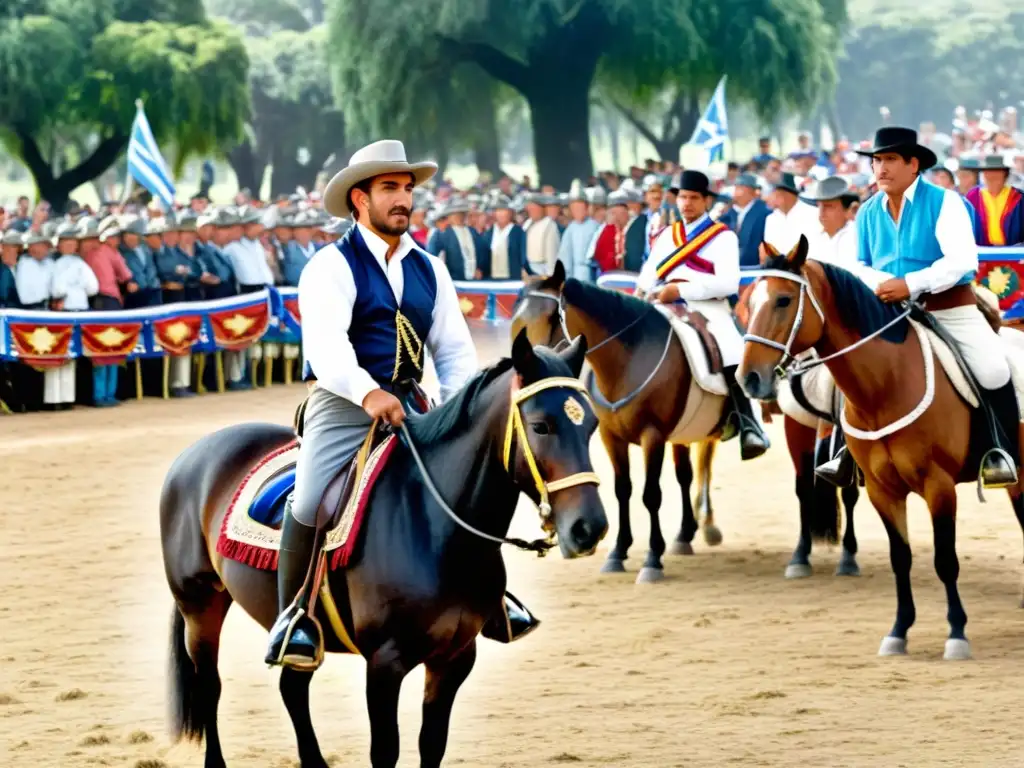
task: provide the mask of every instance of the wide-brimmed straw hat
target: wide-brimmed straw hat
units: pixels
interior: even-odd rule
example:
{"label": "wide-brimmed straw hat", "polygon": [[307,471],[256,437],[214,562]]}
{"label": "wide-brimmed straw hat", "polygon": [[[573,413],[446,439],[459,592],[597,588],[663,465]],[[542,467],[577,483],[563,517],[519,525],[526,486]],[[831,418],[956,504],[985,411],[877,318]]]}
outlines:
{"label": "wide-brimmed straw hat", "polygon": [[352,155],[348,166],[336,174],[329,183],[324,193],[323,203],[326,210],[334,216],[345,217],[351,214],[348,201],[349,192],[358,183],[384,174],[408,172],[414,177],[414,185],[418,186],[434,176],[438,166],[432,162],[408,163],[403,143],[396,140],[381,140],[362,148]]}

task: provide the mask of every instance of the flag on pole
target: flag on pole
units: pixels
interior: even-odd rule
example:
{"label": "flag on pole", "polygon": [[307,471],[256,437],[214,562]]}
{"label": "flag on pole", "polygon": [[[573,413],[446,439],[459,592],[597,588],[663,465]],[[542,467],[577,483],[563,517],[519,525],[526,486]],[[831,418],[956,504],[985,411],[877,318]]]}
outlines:
{"label": "flag on pole", "polygon": [[134,178],[155,197],[160,199],[166,209],[171,211],[174,202],[175,188],[171,175],[166,166],[147,120],[141,100],[136,100],[137,112],[132,127],[127,154],[129,183]]}
{"label": "flag on pole", "polygon": [[728,128],[725,98],[725,88],[726,76],[723,76],[719,82],[704,113],[698,122],[690,142],[692,144],[699,144],[705,152],[705,165],[709,166],[714,161],[724,159],[724,146],[728,136]]}

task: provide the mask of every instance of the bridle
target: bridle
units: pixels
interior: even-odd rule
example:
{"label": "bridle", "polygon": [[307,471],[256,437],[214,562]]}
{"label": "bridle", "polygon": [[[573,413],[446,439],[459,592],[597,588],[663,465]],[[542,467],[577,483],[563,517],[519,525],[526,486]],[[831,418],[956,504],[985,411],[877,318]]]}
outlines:
{"label": "bridle", "polygon": [[547,536],[530,542],[518,538],[494,536],[478,529],[463,520],[446,502],[436,487],[420,455],[411,438],[407,425],[403,422],[400,429],[428,489],[435,501],[450,518],[463,528],[478,537],[499,544],[509,544],[528,551],[533,551],[542,556],[553,547],[556,533],[550,501],[552,495],[562,490],[587,484],[600,485],[600,477],[594,471],[578,472],[563,478],[546,481],[541,474],[537,460],[529,443],[521,410],[522,405],[541,392],[557,388],[567,388],[579,392],[589,406],[593,408],[590,398],[583,384],[577,379],[565,377],[549,377],[512,392],[504,442],[503,459],[504,468],[513,480],[515,476],[512,445],[516,442],[529,470],[539,498],[538,506],[542,527]]}
{"label": "bridle", "polygon": [[[557,308],[556,312],[559,326],[566,341],[570,341],[572,337],[567,327],[564,299],[562,294],[555,295],[540,291],[527,291],[524,295],[528,298],[538,298],[556,302]],[[649,311],[653,311],[653,306],[622,328],[595,345],[588,347],[586,354],[590,355],[624,334],[643,320]],[[549,341],[553,341],[553,334]],[[556,324],[552,323],[553,330]]]}

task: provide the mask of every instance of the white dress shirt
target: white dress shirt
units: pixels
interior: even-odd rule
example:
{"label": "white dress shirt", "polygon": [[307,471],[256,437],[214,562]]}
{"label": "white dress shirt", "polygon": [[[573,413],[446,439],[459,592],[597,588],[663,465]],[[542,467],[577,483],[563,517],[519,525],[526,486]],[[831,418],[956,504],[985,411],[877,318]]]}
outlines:
{"label": "white dress shirt", "polygon": [[16,288],[20,302],[25,305],[34,305],[48,300],[51,295],[51,286],[54,261],[48,256],[40,260],[27,255],[18,260],[15,275]]}
{"label": "white dress shirt", "polygon": [[463,225],[452,225],[451,229],[454,234],[459,245],[462,253],[464,268],[464,272],[466,279],[471,280],[475,278],[477,266],[477,257],[473,235],[467,226]]}
{"label": "white dress shirt", "polygon": [[[348,334],[358,291],[349,264],[334,243],[318,251],[303,270],[298,287],[299,308],[301,313],[303,351],[315,374],[319,386],[359,406],[370,391],[380,388],[372,376],[359,365]],[[476,351],[451,278],[443,262],[421,250],[409,234],[404,234],[389,261],[386,257],[390,245],[362,224],[356,223],[359,231],[370,252],[386,275],[396,300],[401,303],[404,290],[403,260],[414,248],[427,258],[435,274],[437,291],[431,326],[425,345],[431,355],[440,383],[442,400],[446,400],[463,386],[478,370]]]}
{"label": "white dress shirt", "polygon": [[508,279],[512,277],[510,273],[508,253],[508,242],[510,233],[514,224],[510,222],[506,227],[502,228],[495,223],[492,227],[492,235],[490,247],[491,257],[490,278],[495,279]]}
{"label": "white dress shirt", "polygon": [[[684,262],[677,266],[659,282],[683,281],[678,286],[681,299],[689,301],[698,301],[727,298],[738,293],[740,277],[738,237],[734,231],[727,230],[718,234],[698,252],[701,258],[714,264],[714,274],[701,273],[692,269]],[[637,281],[637,288],[647,294],[658,281],[657,265],[676,250],[672,227],[660,233],[651,250],[650,256],[643,266]],[[687,236],[709,216],[705,214],[692,222],[683,222]]]}
{"label": "white dress shirt", "polygon": [[63,300],[63,310],[68,311],[85,311],[89,309],[89,297],[96,295],[99,289],[97,276],[81,257],[76,254],[61,255],[54,261],[51,282],[51,298]]}
{"label": "white dress shirt", "polygon": [[809,240],[815,235],[820,227],[816,208],[799,199],[787,214],[780,209],[775,209],[765,220],[764,240],[772,245],[781,253],[787,253],[798,243],[801,233]]}
{"label": "white dress shirt", "polygon": [[560,245],[560,236],[557,224],[554,220],[545,217],[532,224],[526,233],[526,244],[527,258],[535,274],[548,275],[552,273],[556,262]]}
{"label": "white dress shirt", "polygon": [[234,270],[237,282],[241,285],[274,285],[274,276],[267,261],[265,252],[262,245],[259,241],[247,238],[243,238],[227,244],[222,250],[229,259]]}
{"label": "white dress shirt", "polygon": [[834,265],[857,274],[861,266],[858,260],[858,245],[856,225],[849,221],[833,236],[829,236],[823,227],[819,227],[818,231],[809,241],[809,258]]}

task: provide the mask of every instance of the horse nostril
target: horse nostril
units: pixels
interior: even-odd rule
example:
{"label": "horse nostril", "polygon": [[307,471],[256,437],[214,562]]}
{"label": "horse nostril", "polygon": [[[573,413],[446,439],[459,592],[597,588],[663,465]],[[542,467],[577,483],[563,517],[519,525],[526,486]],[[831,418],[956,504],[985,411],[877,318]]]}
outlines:
{"label": "horse nostril", "polygon": [[570,534],[575,545],[584,550],[590,548],[595,542],[594,538],[595,534],[594,529],[586,519],[580,518],[571,526]]}
{"label": "horse nostril", "polygon": [[744,388],[748,396],[754,396],[760,392],[761,382],[760,374],[755,371],[749,371],[744,378]]}

